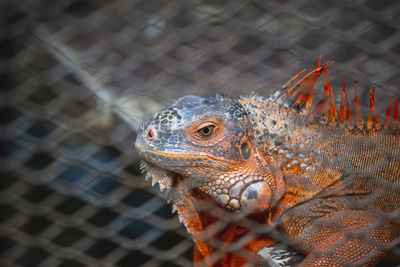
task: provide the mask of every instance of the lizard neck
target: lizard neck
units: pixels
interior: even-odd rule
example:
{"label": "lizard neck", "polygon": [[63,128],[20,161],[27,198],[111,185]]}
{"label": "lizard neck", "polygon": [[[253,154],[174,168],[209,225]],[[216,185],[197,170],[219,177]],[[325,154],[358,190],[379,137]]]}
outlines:
{"label": "lizard neck", "polygon": [[[199,188],[202,192],[207,193],[219,203],[228,209],[235,210],[240,209],[249,214],[258,213],[271,208],[281,199],[285,191],[285,185],[282,173],[274,158],[265,154],[263,149],[259,150],[259,147],[254,143],[254,139],[251,137],[249,148],[252,150],[248,152],[248,156],[246,160],[242,162],[231,163],[227,168],[222,171],[216,171],[211,175],[216,175],[216,179],[210,179],[209,183],[196,185],[194,186]],[[193,172],[191,177],[185,177],[189,181],[195,181]]]}
{"label": "lizard neck", "polygon": [[322,168],[323,162],[327,160],[332,152],[327,153],[326,147],[330,145],[321,140],[321,133],[323,129],[310,126],[305,115],[264,98],[258,95],[240,99],[241,103],[245,108],[250,119],[260,153],[265,158],[272,158],[275,165],[283,176],[285,187],[283,196],[272,211],[271,218],[275,219],[288,209],[312,198],[327,188],[338,182],[341,174],[336,170],[329,168]]}

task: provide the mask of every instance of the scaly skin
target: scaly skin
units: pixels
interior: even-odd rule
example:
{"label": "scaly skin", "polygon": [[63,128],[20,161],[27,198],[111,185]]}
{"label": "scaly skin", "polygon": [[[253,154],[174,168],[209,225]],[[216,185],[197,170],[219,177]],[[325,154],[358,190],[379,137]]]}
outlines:
{"label": "scaly skin", "polygon": [[[246,259],[239,258],[231,261],[214,261],[210,258],[216,246],[210,246],[203,234],[216,219],[196,204],[209,196],[227,210],[264,216],[264,223],[284,233],[299,251],[307,255],[301,266],[375,265],[400,238],[400,135],[398,129],[398,99],[394,98],[395,110],[391,128],[387,122],[382,127],[376,115],[373,95],[371,95],[371,109],[365,126],[359,111],[358,98],[356,98],[356,124],[352,124],[353,118],[343,89],[341,107],[338,116],[327,74],[328,64],[319,67],[290,89],[283,88],[269,99],[255,95],[233,99],[224,95],[217,95],[207,98],[188,96],[180,99],[165,111],[155,115],[153,119],[143,124],[136,140],[136,147],[140,156],[147,164],[150,173],[163,188],[176,188],[175,204],[181,219],[191,233],[196,244],[195,256],[207,264],[238,265],[245,263]],[[322,73],[326,75],[324,97],[310,113],[310,109],[317,79]],[[275,243],[266,237],[248,242],[247,250],[255,254],[260,248]],[[230,243],[249,231],[243,229],[219,238]],[[227,228],[242,229],[233,223]],[[215,232],[209,235],[218,236]]]}

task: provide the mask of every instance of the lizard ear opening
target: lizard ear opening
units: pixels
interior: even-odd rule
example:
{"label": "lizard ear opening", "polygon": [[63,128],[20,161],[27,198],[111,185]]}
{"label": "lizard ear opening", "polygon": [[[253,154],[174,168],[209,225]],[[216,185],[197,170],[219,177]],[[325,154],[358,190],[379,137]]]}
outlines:
{"label": "lizard ear opening", "polygon": [[247,159],[250,157],[251,151],[250,145],[249,142],[245,141],[247,142],[242,143],[240,147],[240,153],[242,157],[242,158]]}

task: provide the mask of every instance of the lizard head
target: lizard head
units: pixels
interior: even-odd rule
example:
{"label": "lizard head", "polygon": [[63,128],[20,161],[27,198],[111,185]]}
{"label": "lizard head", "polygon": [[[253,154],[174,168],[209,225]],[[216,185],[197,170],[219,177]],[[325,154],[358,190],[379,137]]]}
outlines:
{"label": "lizard head", "polygon": [[174,178],[181,177],[191,186],[214,198],[220,205],[232,210],[242,210],[248,213],[258,213],[271,207],[280,197],[284,187],[281,175],[274,166],[272,158],[265,157],[257,148],[252,128],[245,109],[237,100],[224,95],[217,95],[207,98],[192,96],[185,96],[165,110],[157,114],[150,120],[141,125],[135,145],[140,157],[144,160],[148,168],[149,174],[159,182],[162,187],[171,188],[174,184]]}

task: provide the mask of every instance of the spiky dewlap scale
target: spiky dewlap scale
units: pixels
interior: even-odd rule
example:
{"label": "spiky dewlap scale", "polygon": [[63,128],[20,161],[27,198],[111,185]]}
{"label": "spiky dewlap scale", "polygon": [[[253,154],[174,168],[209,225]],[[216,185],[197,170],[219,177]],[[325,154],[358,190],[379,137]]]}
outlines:
{"label": "spiky dewlap scale", "polygon": [[[175,199],[179,197],[175,189],[174,191],[173,183],[176,178],[171,173],[164,170],[150,165],[142,160],[140,164],[140,170],[142,174],[145,174],[145,181],[151,179],[151,183],[152,187],[159,185],[159,189],[161,193],[160,196],[164,198],[168,202],[166,203],[170,203]],[[176,208],[177,207],[173,206],[172,211],[174,213],[176,212]]]}

